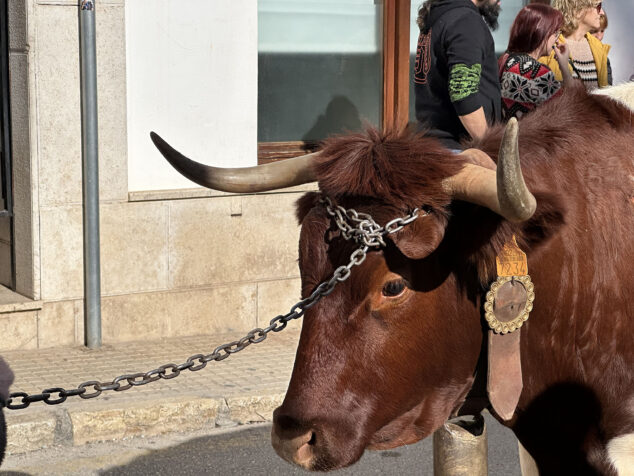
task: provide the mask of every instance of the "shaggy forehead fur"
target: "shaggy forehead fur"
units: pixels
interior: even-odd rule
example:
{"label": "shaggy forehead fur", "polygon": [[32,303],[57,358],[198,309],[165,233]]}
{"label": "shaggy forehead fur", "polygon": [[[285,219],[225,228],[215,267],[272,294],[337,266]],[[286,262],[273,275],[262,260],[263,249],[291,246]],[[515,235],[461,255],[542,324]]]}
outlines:
{"label": "shaggy forehead fur", "polygon": [[373,198],[387,205],[400,209],[415,208],[424,204],[436,208],[441,208],[450,202],[450,196],[442,189],[442,180],[459,172],[466,160],[462,157],[451,153],[437,141],[410,130],[399,133],[395,132],[382,133],[374,129],[369,129],[364,133],[329,138],[325,141],[321,156],[316,164],[315,169],[322,192],[337,200],[350,196]]}

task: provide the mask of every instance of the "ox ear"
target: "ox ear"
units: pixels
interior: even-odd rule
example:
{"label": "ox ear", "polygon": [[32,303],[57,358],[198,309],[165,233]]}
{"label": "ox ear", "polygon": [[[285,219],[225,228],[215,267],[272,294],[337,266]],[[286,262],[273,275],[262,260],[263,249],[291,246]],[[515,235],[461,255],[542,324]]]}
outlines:
{"label": "ox ear", "polygon": [[431,211],[430,214],[420,217],[397,233],[390,235],[390,238],[401,252],[407,257],[411,259],[421,259],[426,257],[436,249],[444,237],[447,221],[445,218]]}
{"label": "ox ear", "polygon": [[320,194],[316,192],[308,192],[299,198],[296,203],[296,217],[299,225],[301,225],[304,219],[311,209],[315,207],[319,202],[320,198]]}

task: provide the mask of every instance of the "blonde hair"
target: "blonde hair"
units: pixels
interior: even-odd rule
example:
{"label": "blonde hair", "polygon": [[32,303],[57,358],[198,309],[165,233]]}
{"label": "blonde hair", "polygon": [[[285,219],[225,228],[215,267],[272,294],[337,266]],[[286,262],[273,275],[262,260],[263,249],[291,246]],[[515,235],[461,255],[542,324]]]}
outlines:
{"label": "blonde hair", "polygon": [[562,28],[562,32],[565,38],[576,31],[579,25],[579,14],[585,9],[595,7],[599,3],[595,0],[552,0],[552,6],[563,13],[564,23]]}

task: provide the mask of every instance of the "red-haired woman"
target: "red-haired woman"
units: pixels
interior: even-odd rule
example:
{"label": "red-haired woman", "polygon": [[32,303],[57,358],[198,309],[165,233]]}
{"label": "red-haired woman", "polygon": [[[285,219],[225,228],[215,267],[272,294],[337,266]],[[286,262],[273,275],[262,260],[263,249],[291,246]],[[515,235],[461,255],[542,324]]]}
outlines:
{"label": "red-haired woman", "polygon": [[557,41],[563,22],[562,13],[547,5],[532,3],[521,9],[512,25],[507,51],[500,60],[500,79],[503,108],[503,117],[505,121],[513,117],[519,118],[536,107],[558,94],[562,85],[549,67],[539,62],[539,58],[553,50],[564,74],[563,80],[565,84],[573,79],[568,69],[569,53],[565,45],[559,45]]}

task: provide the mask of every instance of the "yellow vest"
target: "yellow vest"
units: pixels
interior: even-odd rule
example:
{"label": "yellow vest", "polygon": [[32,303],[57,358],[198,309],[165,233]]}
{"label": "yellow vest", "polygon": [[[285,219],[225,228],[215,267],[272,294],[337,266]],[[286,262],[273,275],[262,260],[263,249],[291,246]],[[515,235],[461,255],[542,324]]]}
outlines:
{"label": "yellow vest", "polygon": [[[589,44],[597,70],[598,82],[599,87],[603,87],[608,86],[608,72],[607,61],[608,53],[610,49],[610,45],[604,44],[592,35],[590,33],[586,33],[585,37]],[[541,57],[539,61],[549,67],[554,73],[557,80],[562,81],[562,74],[558,63],[555,57],[555,52],[551,51],[549,55]],[[564,35],[560,35],[559,40],[560,43],[565,43]],[[569,64],[569,68],[572,74],[572,68]]]}

